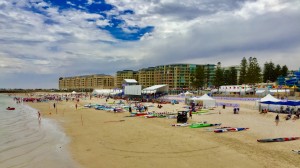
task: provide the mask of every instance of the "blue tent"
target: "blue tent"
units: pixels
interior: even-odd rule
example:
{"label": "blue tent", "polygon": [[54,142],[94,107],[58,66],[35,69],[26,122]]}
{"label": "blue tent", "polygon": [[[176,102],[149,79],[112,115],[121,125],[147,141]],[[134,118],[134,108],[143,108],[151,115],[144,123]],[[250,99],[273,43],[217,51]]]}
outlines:
{"label": "blue tent", "polygon": [[269,101],[265,101],[263,102],[259,102],[263,104],[279,105],[294,106],[300,106],[300,101],[281,101],[277,102]]}

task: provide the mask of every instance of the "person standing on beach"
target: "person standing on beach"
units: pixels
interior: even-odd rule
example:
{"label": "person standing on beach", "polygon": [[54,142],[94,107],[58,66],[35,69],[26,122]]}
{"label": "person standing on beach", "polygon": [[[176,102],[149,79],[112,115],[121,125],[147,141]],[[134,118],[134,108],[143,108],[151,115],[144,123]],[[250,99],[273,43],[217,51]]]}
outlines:
{"label": "person standing on beach", "polygon": [[130,105],[129,108],[129,112],[132,113],[132,109]]}
{"label": "person standing on beach", "polygon": [[56,105],[55,102],[53,105],[53,106],[55,110]]}
{"label": "person standing on beach", "polygon": [[75,107],[77,111],[77,108],[78,106],[76,102]]}
{"label": "person standing on beach", "polygon": [[279,119],[279,115],[277,114],[275,118],[276,127],[277,125],[278,127]]}

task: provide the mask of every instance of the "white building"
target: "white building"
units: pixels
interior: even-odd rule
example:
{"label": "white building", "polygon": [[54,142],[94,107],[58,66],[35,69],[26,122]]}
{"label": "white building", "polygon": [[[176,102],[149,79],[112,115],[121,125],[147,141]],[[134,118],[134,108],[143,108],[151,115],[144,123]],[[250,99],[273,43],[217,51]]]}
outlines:
{"label": "white building", "polygon": [[213,88],[212,93],[231,94],[237,94],[244,95],[248,93],[254,93],[254,91],[255,91],[253,86],[249,85],[223,85],[225,86],[220,86],[220,88],[218,89],[214,89]]}

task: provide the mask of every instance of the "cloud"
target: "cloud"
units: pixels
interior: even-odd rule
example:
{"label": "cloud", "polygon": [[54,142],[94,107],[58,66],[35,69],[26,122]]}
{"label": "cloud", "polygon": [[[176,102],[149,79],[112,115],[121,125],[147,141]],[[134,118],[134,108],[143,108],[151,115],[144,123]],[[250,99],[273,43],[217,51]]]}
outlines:
{"label": "cloud", "polygon": [[[184,1],[166,0],[140,0],[134,2],[130,0],[115,0],[97,1],[87,0],[83,2],[75,1],[68,5],[66,1],[58,1],[62,4],[54,4],[54,1],[32,0],[6,0],[0,2],[0,74],[1,80],[0,87],[22,87],[16,81],[24,80],[24,87],[57,87],[58,77],[63,76],[68,76],[105,73],[114,75],[116,71],[127,69],[137,70],[141,68],[165,64],[178,63],[215,64],[220,61],[224,65],[238,65],[243,57],[256,57],[261,64],[271,60],[276,64],[285,64],[291,69],[298,69],[296,62],[300,62],[298,54],[300,50],[300,25],[299,21],[300,15],[300,2],[296,0],[276,0],[272,1],[262,0],[230,0],[226,1],[210,0],[188,0]],[[37,82],[39,77],[49,83]]]}

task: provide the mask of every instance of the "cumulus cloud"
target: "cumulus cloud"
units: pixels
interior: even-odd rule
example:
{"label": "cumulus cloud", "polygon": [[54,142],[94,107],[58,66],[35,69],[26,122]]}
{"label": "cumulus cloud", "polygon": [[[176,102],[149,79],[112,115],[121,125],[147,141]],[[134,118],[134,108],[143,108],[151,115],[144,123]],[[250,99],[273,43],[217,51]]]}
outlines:
{"label": "cumulus cloud", "polygon": [[[285,64],[291,69],[298,69],[296,62],[300,61],[298,54],[300,50],[300,25],[299,21],[300,15],[300,4],[298,0],[230,0],[226,1],[212,0],[188,0],[184,1],[170,0],[140,0],[134,2],[130,0],[108,0],[104,2],[114,7],[110,10],[104,10],[100,12],[91,12],[87,9],[89,5],[101,4],[100,1],[87,0],[80,5],[72,1],[66,9],[42,0],[5,0],[0,2],[0,72],[2,79],[10,79],[4,83],[0,83],[0,87],[11,87],[14,79],[23,76],[52,80],[46,87],[57,87],[57,79],[61,76],[83,75],[96,73],[113,74],[119,70],[130,69],[137,70],[141,68],[163,64],[180,63],[215,64],[220,61],[224,65],[238,65],[243,57],[256,57],[261,64],[271,60],[276,64]],[[138,36],[138,40],[130,40],[118,39],[116,34],[123,32],[123,36],[139,33],[141,29],[153,25],[153,31],[143,32]],[[33,87],[36,83],[27,84]],[[117,29],[109,29],[114,25]]]}

